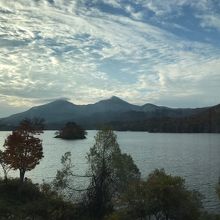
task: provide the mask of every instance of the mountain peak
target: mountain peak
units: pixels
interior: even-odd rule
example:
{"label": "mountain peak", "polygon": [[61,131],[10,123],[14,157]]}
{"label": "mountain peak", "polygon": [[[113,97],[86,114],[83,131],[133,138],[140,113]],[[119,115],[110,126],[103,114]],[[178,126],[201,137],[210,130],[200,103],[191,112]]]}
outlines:
{"label": "mountain peak", "polygon": [[107,99],[103,100],[102,100],[98,102],[93,105],[92,106],[93,112],[106,112],[104,111],[113,112],[123,112],[127,111],[138,110],[139,108],[139,106],[136,106],[129,103],[123,100],[116,96],[113,96]]}
{"label": "mountain peak", "polygon": [[116,96],[112,96],[109,100],[116,101],[121,101],[125,102],[125,101]]}
{"label": "mountain peak", "polygon": [[[68,106],[71,107],[75,106],[74,104],[68,101],[66,100],[68,99],[61,99],[63,98],[59,99],[53,101],[49,103],[47,103],[43,105],[42,104],[41,107],[46,108],[48,107],[53,108],[64,108],[64,106]],[[32,109],[36,109],[37,108],[41,106],[36,106],[37,107],[33,107]]]}
{"label": "mountain peak", "polygon": [[66,99],[59,98],[61,99],[57,99],[51,102],[52,103],[62,103],[60,104],[65,103],[69,103],[73,104],[70,102]]}

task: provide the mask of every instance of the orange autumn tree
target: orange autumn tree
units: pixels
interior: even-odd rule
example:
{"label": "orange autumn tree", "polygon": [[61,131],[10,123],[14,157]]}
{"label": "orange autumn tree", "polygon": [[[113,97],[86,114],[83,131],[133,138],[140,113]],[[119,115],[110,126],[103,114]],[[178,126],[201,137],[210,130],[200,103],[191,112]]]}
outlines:
{"label": "orange autumn tree", "polygon": [[10,134],[6,139],[4,144],[5,152],[4,150],[5,158],[4,156],[5,163],[9,165],[13,170],[19,170],[20,174],[20,181],[23,182],[24,180],[25,172],[34,169],[38,165],[40,161],[43,157],[42,141],[34,135],[38,135],[43,132],[43,121],[39,119],[32,120],[26,119],[20,123],[17,129]]}

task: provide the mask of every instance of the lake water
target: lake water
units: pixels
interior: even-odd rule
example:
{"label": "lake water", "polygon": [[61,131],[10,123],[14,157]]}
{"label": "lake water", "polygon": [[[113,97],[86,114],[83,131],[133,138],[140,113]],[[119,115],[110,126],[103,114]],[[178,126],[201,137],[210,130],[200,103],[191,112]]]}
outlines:
{"label": "lake water", "polygon": [[[210,211],[220,213],[220,205],[215,190],[220,174],[220,134],[164,134],[141,132],[116,132],[122,152],[125,152],[131,155],[142,173],[142,177],[147,177],[148,174],[156,168],[164,168],[168,173],[185,177],[187,186],[191,189],[199,190],[205,197],[203,200],[204,206]],[[60,159],[63,154],[69,150],[72,154],[72,160],[75,166],[73,171],[77,174],[84,174],[87,167],[85,156],[88,152],[90,147],[94,144],[94,137],[97,131],[88,131],[87,139],[83,140],[69,141],[54,138],[54,131],[47,131],[40,136],[43,140],[44,154],[44,158],[38,166],[34,170],[27,173],[27,176],[35,182],[42,182],[42,178],[46,181],[51,181],[56,174],[56,170],[60,168]],[[0,132],[0,146],[2,146],[5,138],[10,132]],[[14,173],[10,175],[18,175],[18,172]],[[81,182],[85,180],[77,180]]]}

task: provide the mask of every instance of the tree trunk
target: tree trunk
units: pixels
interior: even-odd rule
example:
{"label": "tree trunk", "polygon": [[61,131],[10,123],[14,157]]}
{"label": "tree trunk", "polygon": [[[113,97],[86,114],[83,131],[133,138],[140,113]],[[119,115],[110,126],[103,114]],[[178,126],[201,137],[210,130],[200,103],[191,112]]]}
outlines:
{"label": "tree trunk", "polygon": [[4,174],[4,180],[6,183],[8,179],[7,176],[7,172],[3,166],[2,166]]}
{"label": "tree trunk", "polygon": [[25,170],[21,169],[20,170],[20,182],[23,183],[24,182]]}
{"label": "tree trunk", "polygon": [[4,181],[7,183],[8,182],[7,173],[4,169]]}

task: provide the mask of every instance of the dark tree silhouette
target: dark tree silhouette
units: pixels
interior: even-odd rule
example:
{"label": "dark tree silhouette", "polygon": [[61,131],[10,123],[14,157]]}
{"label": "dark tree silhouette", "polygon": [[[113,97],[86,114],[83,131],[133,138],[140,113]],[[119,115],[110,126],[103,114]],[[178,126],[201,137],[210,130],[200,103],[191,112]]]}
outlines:
{"label": "dark tree silhouette", "polygon": [[57,132],[56,131],[56,136],[55,136],[56,138],[69,139],[84,139],[86,138],[86,134],[87,134],[85,130],[80,126],[78,125],[74,122],[68,122],[64,127],[64,128]]}
{"label": "dark tree silhouette", "polygon": [[128,192],[126,196],[128,212],[132,215],[133,219],[141,219],[152,218],[158,220],[199,220],[201,212],[200,211],[202,207],[201,199],[201,195],[196,191],[191,191],[186,188],[184,179],[178,176],[173,176],[166,174],[164,170],[159,170],[157,169],[151,173],[146,181],[137,182],[136,184],[130,184]]}
{"label": "dark tree silhouette", "polygon": [[39,138],[33,135],[43,133],[43,122],[37,119],[33,120],[25,119],[20,123],[19,127],[8,136],[5,141],[4,146],[5,149],[4,154],[4,162],[10,166],[14,170],[20,170],[20,181],[23,182],[26,171],[29,171],[35,168],[35,167],[43,157],[43,153],[42,142]]}
{"label": "dark tree silhouette", "polygon": [[4,180],[7,181],[8,177],[7,179],[8,173],[9,172],[11,168],[10,169],[10,165],[7,164],[5,158],[5,152],[4,152],[0,150],[0,164],[3,170],[4,176]]}
{"label": "dark tree silhouette", "polygon": [[113,200],[120,195],[121,192],[125,190],[129,182],[135,180],[139,180],[140,176],[139,170],[135,164],[130,156],[126,154],[122,154],[116,136],[112,130],[105,129],[98,132],[95,138],[95,142],[94,146],[90,148],[90,151],[87,158],[88,160],[89,168],[88,173],[91,177],[90,184],[86,193],[85,203],[88,203],[89,212],[91,217],[97,220],[101,220],[104,216],[112,211],[114,204]]}
{"label": "dark tree silhouette", "polygon": [[218,196],[220,201],[220,179],[219,177],[219,182],[216,189],[217,194]]}

